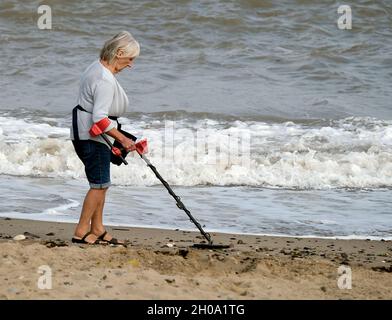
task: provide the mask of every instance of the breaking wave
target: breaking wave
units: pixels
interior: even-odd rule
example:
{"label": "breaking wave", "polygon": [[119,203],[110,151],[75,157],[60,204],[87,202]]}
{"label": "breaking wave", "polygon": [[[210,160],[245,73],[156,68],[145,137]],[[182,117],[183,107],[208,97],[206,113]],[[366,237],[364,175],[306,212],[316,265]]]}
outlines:
{"label": "breaking wave", "polygon": [[[353,188],[392,188],[392,121],[386,121],[369,118],[350,118],[309,123],[296,123],[289,121],[279,123],[246,120],[188,119],[169,120],[157,117],[141,117],[136,120],[123,119],[124,128],[138,136],[148,138],[150,151],[146,156],[171,185],[195,186],[200,185],[228,186],[237,185],[298,189]],[[0,129],[0,174],[24,176],[56,177],[78,179],[84,179],[84,169],[74,150],[71,142],[68,137],[69,129],[65,126],[66,120],[45,118],[41,124],[38,120],[20,119],[6,116],[0,118],[2,125]],[[128,156],[129,166],[112,166],[112,183],[119,185],[154,185],[160,183],[142,160],[134,153]]]}

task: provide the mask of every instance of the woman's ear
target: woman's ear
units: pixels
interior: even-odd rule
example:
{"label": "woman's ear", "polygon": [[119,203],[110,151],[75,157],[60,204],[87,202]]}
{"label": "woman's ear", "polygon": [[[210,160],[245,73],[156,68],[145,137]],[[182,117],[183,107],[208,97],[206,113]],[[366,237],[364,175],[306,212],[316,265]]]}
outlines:
{"label": "woman's ear", "polygon": [[117,51],[116,57],[119,58],[123,57],[124,55],[124,50],[120,49]]}

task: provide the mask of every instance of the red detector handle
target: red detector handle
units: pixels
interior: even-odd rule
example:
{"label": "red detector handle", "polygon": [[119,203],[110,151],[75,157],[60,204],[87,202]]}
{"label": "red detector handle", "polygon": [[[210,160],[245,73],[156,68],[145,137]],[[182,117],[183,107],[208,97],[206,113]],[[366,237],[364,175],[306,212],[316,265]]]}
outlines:
{"label": "red detector handle", "polygon": [[135,144],[136,150],[139,154],[144,154],[148,152],[148,150],[147,139],[143,139],[141,140]]}

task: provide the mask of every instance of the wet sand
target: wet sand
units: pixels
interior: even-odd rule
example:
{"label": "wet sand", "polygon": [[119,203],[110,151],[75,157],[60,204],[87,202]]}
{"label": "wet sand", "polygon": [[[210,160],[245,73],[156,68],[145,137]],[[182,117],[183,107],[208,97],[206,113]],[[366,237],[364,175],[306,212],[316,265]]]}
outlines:
{"label": "wet sand", "polygon": [[[344,240],[279,237],[211,233],[215,243],[230,244],[230,249],[193,249],[192,244],[203,242],[203,237],[197,232],[143,228],[107,227],[110,233],[120,239],[127,240],[128,248],[103,245],[77,245],[70,242],[75,224],[0,218],[0,250],[1,254],[0,273],[0,299],[223,299],[392,299],[392,241]],[[42,284],[43,275],[39,271],[40,266],[49,266],[51,273],[51,289],[39,289],[38,284]],[[350,283],[342,281],[347,275],[341,275],[337,269],[342,266],[352,276],[351,289],[344,289]],[[19,241],[12,239],[17,235],[23,235],[27,238]],[[343,285],[343,289],[338,288],[338,284]]]}

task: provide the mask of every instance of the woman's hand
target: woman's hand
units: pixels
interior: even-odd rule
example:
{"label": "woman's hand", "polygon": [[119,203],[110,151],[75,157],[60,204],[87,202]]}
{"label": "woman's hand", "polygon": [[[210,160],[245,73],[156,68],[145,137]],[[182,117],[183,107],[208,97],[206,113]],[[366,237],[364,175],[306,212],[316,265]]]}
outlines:
{"label": "woman's hand", "polygon": [[121,144],[125,150],[129,152],[132,151],[136,150],[136,148],[135,144],[132,139],[130,139],[128,138],[115,128],[112,129],[106,132],[108,134],[116,140],[121,143]]}
{"label": "woman's hand", "polygon": [[120,142],[126,151],[128,151],[128,152],[136,150],[136,147],[134,142],[130,139],[124,136],[124,137]]}

